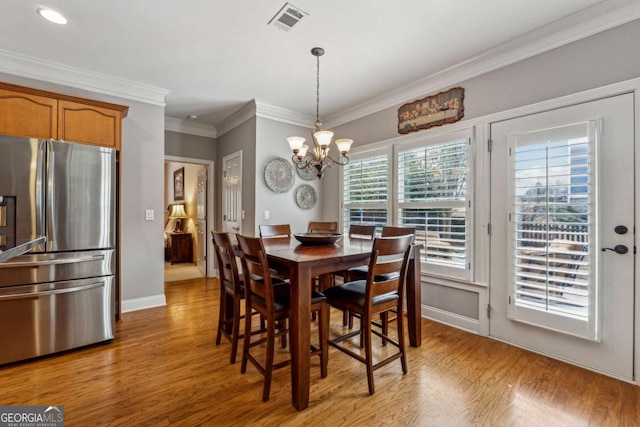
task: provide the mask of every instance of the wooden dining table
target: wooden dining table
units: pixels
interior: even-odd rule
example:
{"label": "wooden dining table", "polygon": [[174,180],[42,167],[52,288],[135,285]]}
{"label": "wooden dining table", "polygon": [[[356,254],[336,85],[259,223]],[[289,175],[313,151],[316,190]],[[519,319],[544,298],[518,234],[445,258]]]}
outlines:
{"label": "wooden dining table", "polygon": [[[327,245],[303,245],[293,238],[263,239],[269,265],[288,274],[291,284],[290,340],[291,362],[291,386],[293,406],[298,410],[303,410],[309,406],[310,371],[310,304],[314,277],[320,277],[321,288],[330,286],[332,273],[367,264],[371,256],[372,240],[350,239],[345,237],[335,244]],[[409,341],[411,346],[417,347],[421,346],[421,318],[420,253],[421,245],[414,245],[411,252],[406,283],[406,294]]]}

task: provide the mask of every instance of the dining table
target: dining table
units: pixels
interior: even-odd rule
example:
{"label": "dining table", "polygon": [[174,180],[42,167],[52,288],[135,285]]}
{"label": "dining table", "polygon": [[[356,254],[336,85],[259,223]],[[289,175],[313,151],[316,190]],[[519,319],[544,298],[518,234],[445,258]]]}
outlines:
{"label": "dining table", "polygon": [[[309,406],[311,328],[310,307],[314,278],[319,277],[320,287],[325,288],[332,285],[332,273],[368,264],[371,256],[373,241],[361,239],[350,239],[345,236],[334,244],[314,245],[303,245],[293,237],[286,238],[263,239],[269,266],[287,274],[290,280],[290,326],[291,379],[292,404],[298,411],[303,410]],[[420,250],[423,245],[412,245],[408,267],[405,290],[409,341],[411,346],[417,347],[421,346],[421,321]]]}

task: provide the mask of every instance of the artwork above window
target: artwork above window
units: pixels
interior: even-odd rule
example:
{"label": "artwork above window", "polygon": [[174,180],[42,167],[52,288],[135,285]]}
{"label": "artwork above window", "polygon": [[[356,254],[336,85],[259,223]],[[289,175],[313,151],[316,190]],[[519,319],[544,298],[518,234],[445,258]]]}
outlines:
{"label": "artwork above window", "polygon": [[460,120],[464,117],[464,89],[460,87],[456,87],[432,96],[428,96],[424,98],[402,105],[398,111],[398,133],[404,134],[456,122]]}

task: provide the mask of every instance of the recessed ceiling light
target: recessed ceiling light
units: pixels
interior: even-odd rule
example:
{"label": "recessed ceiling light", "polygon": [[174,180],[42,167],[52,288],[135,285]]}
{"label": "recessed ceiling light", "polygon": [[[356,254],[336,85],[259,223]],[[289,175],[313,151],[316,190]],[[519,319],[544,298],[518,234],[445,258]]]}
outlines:
{"label": "recessed ceiling light", "polygon": [[67,24],[67,20],[64,16],[57,12],[53,10],[45,8],[37,8],[37,12],[40,16],[49,21],[58,24],[63,25]]}
{"label": "recessed ceiling light", "polygon": [[194,114],[191,115],[190,116],[189,114],[188,119],[193,120],[198,120],[199,118],[199,116]]}

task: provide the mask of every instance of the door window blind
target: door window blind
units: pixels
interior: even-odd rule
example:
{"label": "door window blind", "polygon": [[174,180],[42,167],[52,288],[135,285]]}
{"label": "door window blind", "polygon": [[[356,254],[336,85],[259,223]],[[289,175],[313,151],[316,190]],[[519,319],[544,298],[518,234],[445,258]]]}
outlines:
{"label": "door window blind", "polygon": [[[518,305],[562,315],[588,320],[590,300],[590,268],[588,260],[592,227],[592,166],[588,137],[564,139],[541,138],[534,144],[521,137],[514,145],[512,156],[513,178],[513,198],[514,260],[515,298]],[[587,126],[583,124],[580,130],[585,133]],[[576,128],[580,126],[574,125],[568,128]]]}

